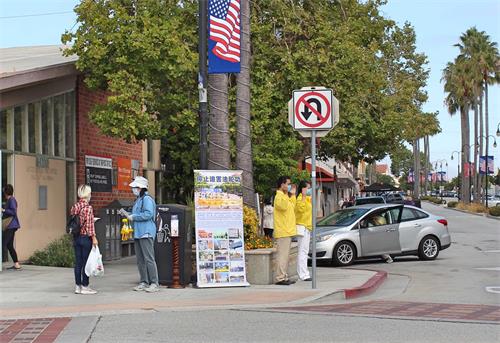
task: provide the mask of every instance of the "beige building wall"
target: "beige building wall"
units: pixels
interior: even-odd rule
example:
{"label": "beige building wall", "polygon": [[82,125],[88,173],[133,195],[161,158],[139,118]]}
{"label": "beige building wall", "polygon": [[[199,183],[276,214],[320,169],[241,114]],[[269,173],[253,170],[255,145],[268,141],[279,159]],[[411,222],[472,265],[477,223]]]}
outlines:
{"label": "beige building wall", "polygon": [[[15,175],[14,184],[14,194],[18,202],[18,212],[21,228],[16,234],[15,245],[20,261],[27,260],[35,250],[44,248],[49,243],[65,233],[66,217],[66,172],[65,161],[50,159],[48,168],[36,168],[36,157],[31,156],[15,155],[14,160],[14,171]],[[47,210],[39,210],[39,186],[47,186]]]}

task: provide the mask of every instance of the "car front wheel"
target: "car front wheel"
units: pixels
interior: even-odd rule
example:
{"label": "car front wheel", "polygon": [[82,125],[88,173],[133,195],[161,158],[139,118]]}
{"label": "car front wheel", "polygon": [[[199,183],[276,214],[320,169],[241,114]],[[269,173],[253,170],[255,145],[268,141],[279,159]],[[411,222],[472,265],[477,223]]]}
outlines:
{"label": "car front wheel", "polygon": [[419,245],[419,251],[418,249],[419,258],[423,260],[432,260],[436,259],[439,253],[439,243],[437,239],[435,237],[431,236],[427,236],[422,239],[422,240]]}
{"label": "car front wheel", "polygon": [[349,242],[339,242],[335,247],[333,251],[333,255],[332,259],[334,265],[339,266],[348,266],[352,264],[355,258],[355,248],[353,244]]}

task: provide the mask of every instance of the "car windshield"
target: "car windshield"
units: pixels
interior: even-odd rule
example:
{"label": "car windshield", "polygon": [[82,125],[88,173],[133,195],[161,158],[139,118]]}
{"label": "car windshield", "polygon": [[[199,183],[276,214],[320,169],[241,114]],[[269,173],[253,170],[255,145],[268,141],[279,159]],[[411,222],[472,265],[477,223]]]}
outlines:
{"label": "car windshield", "polygon": [[361,205],[379,203],[384,203],[384,199],[381,197],[370,197],[366,198],[357,198],[355,202],[357,206],[358,205]]}
{"label": "car windshield", "polygon": [[348,208],[335,212],[319,221],[317,225],[320,226],[348,226],[352,224],[370,209],[358,208]]}

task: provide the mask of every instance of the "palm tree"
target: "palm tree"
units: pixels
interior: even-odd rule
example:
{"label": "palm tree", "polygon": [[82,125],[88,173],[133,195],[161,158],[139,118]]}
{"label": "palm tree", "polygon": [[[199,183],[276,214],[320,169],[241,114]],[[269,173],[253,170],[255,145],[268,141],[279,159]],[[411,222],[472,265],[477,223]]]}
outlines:
{"label": "palm tree", "polygon": [[236,111],[236,122],[237,126],[236,141],[236,167],[243,171],[242,183],[243,187],[243,197],[244,203],[255,208],[255,194],[253,178],[252,144],[251,139],[251,126],[250,121],[251,117],[250,108],[250,11],[250,5],[249,1],[241,1],[241,71],[236,77],[237,86]]}
{"label": "palm tree", "polygon": [[[479,100],[480,122],[483,121],[485,125],[484,134],[483,133],[483,127],[481,124],[480,137],[486,137],[486,149],[485,154],[488,155],[489,139],[489,127],[488,86],[500,82],[500,57],[496,42],[491,42],[489,36],[483,31],[478,31],[474,26],[465,32],[460,38],[460,43],[455,45],[460,49],[461,56],[470,59],[475,67],[475,78],[477,83],[476,87],[479,89],[478,102]],[[480,150],[482,155],[483,149],[483,143],[481,138],[480,143]],[[483,116],[483,97],[484,99],[484,121],[482,120]]]}
{"label": "palm tree", "polygon": [[209,125],[209,134],[208,141],[209,145],[208,158],[208,168],[212,170],[223,169],[230,169],[230,137],[229,126],[228,103],[228,78],[227,74],[209,74],[208,92],[210,108]]}
{"label": "palm tree", "polygon": [[[461,161],[462,165],[462,170],[465,170],[465,163],[470,162],[470,149],[469,144],[470,136],[469,113],[470,105],[472,97],[472,90],[475,82],[471,76],[471,60],[463,56],[458,56],[453,63],[449,62],[443,71],[442,82],[444,82],[444,90],[447,94],[445,101],[448,111],[452,115],[460,111],[461,125],[462,157]],[[462,181],[461,198],[466,203],[470,203],[470,186],[468,178],[465,178],[465,173],[461,174]]]}

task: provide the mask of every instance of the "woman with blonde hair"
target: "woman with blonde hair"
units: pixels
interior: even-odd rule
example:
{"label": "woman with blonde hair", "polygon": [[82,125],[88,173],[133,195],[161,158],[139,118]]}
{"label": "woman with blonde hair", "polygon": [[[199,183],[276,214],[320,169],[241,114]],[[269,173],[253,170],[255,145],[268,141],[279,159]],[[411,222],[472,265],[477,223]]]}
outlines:
{"label": "woman with blonde hair", "polygon": [[71,211],[71,215],[79,215],[80,223],[81,227],[78,235],[74,236],[73,245],[75,253],[75,266],[74,270],[75,280],[75,294],[95,294],[98,292],[89,287],[89,278],[85,273],[85,266],[91,250],[93,246],[97,246],[98,244],[95,233],[93,207],[89,204],[91,197],[91,186],[83,184],[78,187],[78,195],[79,201],[72,206]]}

